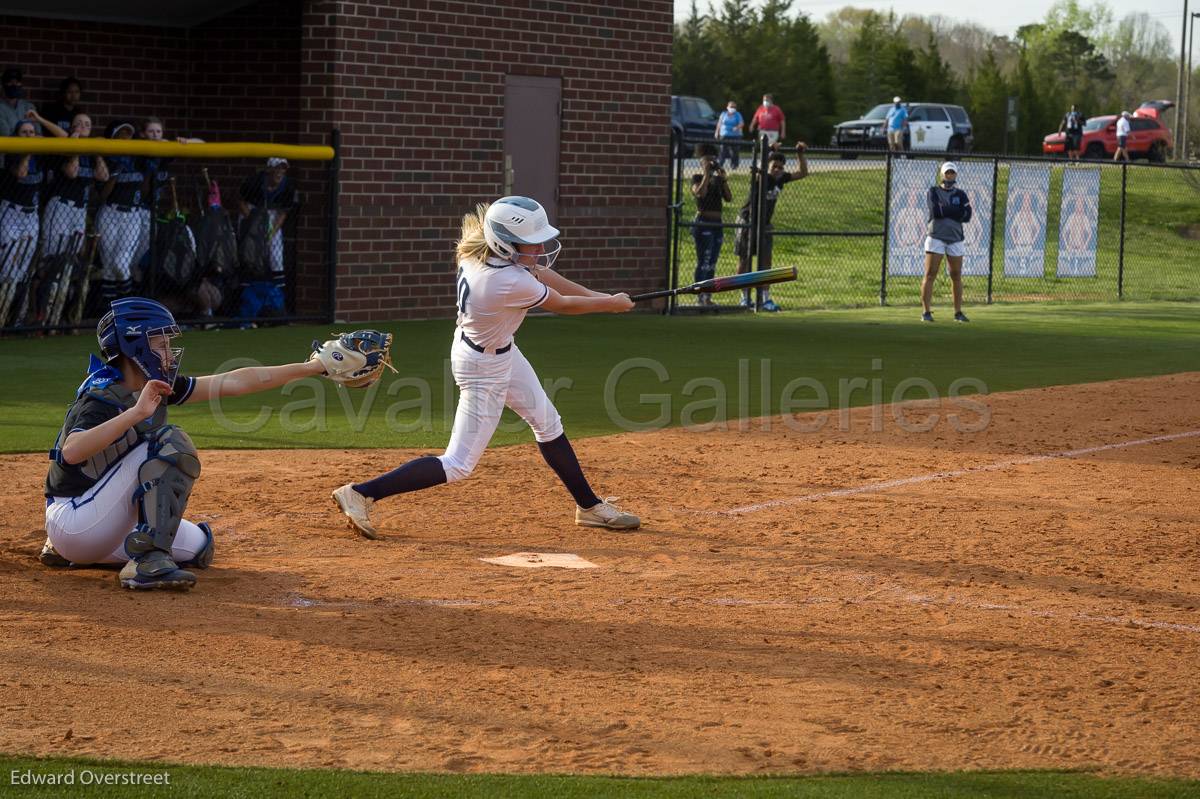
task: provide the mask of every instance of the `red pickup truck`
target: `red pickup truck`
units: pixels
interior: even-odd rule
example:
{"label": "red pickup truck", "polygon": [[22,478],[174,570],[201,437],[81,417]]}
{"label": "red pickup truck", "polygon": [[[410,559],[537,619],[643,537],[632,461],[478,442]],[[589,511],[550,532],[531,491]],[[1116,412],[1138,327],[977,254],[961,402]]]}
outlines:
{"label": "red pickup truck", "polygon": [[[1168,101],[1152,101],[1142,105],[1129,120],[1131,127],[1127,149],[1131,158],[1146,158],[1151,161],[1164,162],[1172,148],[1172,136],[1170,131],[1160,120],[1161,114],[1173,104]],[[1114,114],[1089,118],[1085,123],[1080,150],[1083,157],[1091,159],[1112,158],[1116,151],[1116,122],[1119,116]],[[1043,154],[1053,156],[1065,156],[1065,133],[1053,133],[1045,137],[1043,143]]]}

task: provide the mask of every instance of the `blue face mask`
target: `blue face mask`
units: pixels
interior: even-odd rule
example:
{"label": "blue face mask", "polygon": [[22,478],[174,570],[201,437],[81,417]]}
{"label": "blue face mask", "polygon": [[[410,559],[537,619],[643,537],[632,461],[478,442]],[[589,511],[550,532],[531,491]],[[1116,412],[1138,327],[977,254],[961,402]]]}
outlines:
{"label": "blue face mask", "polygon": [[25,94],[23,87],[18,85],[6,85],[4,88],[5,97],[9,99],[19,99],[24,98]]}

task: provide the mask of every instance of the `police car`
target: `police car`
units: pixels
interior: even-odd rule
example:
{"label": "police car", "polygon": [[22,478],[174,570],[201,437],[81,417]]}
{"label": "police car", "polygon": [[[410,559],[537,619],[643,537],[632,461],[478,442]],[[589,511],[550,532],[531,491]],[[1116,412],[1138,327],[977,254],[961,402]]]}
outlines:
{"label": "police car", "polygon": [[[973,127],[965,108],[955,105],[928,103],[910,103],[908,121],[905,131],[905,150],[969,152],[973,146]],[[856,149],[887,149],[886,116],[894,104],[884,103],[869,110],[862,118],[841,123],[835,126],[831,142],[833,147]]]}

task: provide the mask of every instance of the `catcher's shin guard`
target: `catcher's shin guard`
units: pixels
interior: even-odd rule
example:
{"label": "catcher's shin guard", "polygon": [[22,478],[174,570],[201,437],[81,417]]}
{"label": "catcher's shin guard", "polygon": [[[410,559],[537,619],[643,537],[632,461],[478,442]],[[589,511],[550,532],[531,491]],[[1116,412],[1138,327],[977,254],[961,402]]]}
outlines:
{"label": "catcher's shin guard", "polygon": [[122,571],[122,584],[128,587],[189,587],[195,580],[194,576],[178,568],[169,554],[194,483],[200,473],[200,464],[194,444],[183,430],[173,425],[166,425],[153,433],[148,448],[148,456],[139,469],[140,484],[132,499],[138,506],[139,523],[125,541],[125,552],[136,565],[128,576]]}

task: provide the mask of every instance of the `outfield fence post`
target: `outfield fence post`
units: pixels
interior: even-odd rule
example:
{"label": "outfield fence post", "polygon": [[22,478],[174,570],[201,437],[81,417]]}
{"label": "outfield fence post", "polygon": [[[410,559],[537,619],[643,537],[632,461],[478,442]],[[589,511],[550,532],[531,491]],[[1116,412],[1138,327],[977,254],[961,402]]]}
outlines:
{"label": "outfield fence post", "polygon": [[[767,173],[768,158],[770,149],[767,137],[764,133],[756,143],[751,174],[751,191],[754,192],[751,205],[750,231],[748,231],[747,242],[751,244],[749,258],[750,262],[749,271],[755,271],[761,268],[760,259],[762,251],[765,227],[762,223],[765,197],[765,182],[764,178]],[[763,300],[763,290],[760,286],[755,293],[755,312],[761,311]],[[757,182],[754,175],[754,169],[758,170]]]}
{"label": "outfield fence post", "polygon": [[330,131],[330,144],[335,154],[329,163],[328,176],[328,203],[327,270],[328,314],[330,325],[336,321],[336,302],[338,251],[338,232],[341,154],[340,149],[341,138],[339,129],[335,127]]}
{"label": "outfield fence post", "polygon": [[881,268],[879,300],[881,306],[887,306],[887,280],[888,246],[890,223],[890,190],[892,178],[892,153],[890,149],[885,154],[886,164],[885,171],[884,214],[881,253]]}
{"label": "outfield fence post", "polygon": [[999,157],[993,156],[993,178],[991,190],[991,211],[989,245],[989,253],[986,304],[992,304],[993,298],[993,277],[996,235],[996,224],[997,210],[996,206]]}
{"label": "outfield fence post", "polygon": [[1119,239],[1117,285],[1118,299],[1123,299],[1123,281],[1125,240],[1127,176],[1128,162],[1123,161],[1121,171],[1121,187]]}
{"label": "outfield fence post", "polygon": [[[672,221],[672,242],[671,269],[668,288],[673,289],[678,288],[679,252],[680,222],[682,206],[682,183],[683,161],[685,141],[682,133],[673,139],[676,145],[671,154],[674,170],[674,200],[671,217]],[[668,315],[674,314],[677,302],[675,296],[671,296],[664,311]]]}
{"label": "outfield fence post", "polygon": [[[672,284],[673,264],[673,243],[674,217],[673,203],[675,188],[675,154],[678,148],[677,131],[672,127],[669,139],[669,148],[666,164],[667,168],[666,205],[664,209],[665,226],[664,251],[664,288],[675,288]],[[664,316],[669,313],[670,305],[669,301],[663,305],[662,312]]]}

